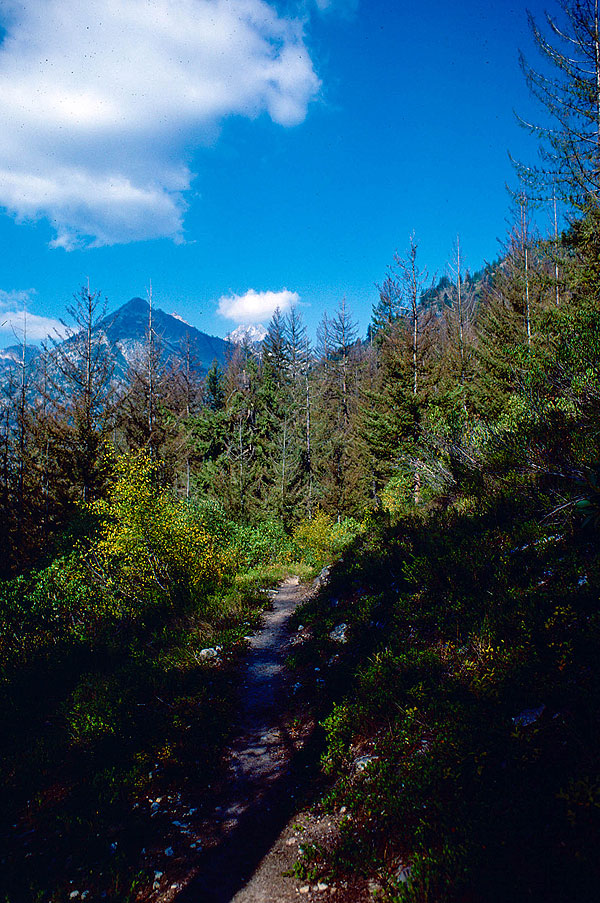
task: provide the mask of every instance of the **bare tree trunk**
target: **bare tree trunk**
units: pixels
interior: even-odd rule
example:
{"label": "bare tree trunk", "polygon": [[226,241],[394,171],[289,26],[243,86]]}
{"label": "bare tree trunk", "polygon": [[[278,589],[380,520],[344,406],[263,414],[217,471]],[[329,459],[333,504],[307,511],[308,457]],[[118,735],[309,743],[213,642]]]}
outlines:
{"label": "bare tree trunk", "polygon": [[558,222],[557,211],[556,192],[554,189],[553,196],[554,228],[554,243],[555,263],[554,267],[555,283],[555,301],[557,308],[560,304],[559,283],[558,249]]}
{"label": "bare tree trunk", "polygon": [[149,315],[148,330],[148,422],[149,448],[151,457],[155,457],[154,440],[154,393],[155,389],[154,382],[154,335],[152,319],[152,284],[150,281],[150,286],[148,292]]}
{"label": "bare tree trunk", "polygon": [[287,436],[287,415],[284,416],[283,433],[282,456],[282,466],[281,489],[281,506],[282,516],[285,509],[285,489],[286,467]]}
{"label": "bare tree trunk", "polygon": [[520,201],[521,223],[521,240],[524,256],[524,305],[525,321],[528,347],[531,348],[531,327],[530,304],[529,277],[528,219],[527,216],[527,199],[522,196]]}
{"label": "bare tree trunk", "polygon": [[310,391],[308,367],[308,352],[305,373],[306,403],[306,458],[309,478],[308,491],[308,517],[312,520],[312,472],[311,449],[311,418],[310,395]]}

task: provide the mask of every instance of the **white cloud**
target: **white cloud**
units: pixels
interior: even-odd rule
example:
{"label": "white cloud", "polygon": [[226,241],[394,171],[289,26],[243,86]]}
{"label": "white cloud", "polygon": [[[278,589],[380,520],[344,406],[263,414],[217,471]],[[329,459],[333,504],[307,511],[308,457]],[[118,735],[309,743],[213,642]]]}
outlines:
{"label": "white cloud", "polygon": [[0,288],[0,314],[6,311],[9,311],[15,308],[15,306],[27,304],[36,293],[35,289],[32,288],[23,290],[13,290],[7,291]]}
{"label": "white cloud", "polygon": [[67,331],[64,325],[58,320],[34,314],[29,311],[29,306],[37,291],[33,289],[7,291],[0,289],[0,335],[15,342],[22,342],[23,330],[26,316],[27,341],[38,342],[50,336],[64,336]]}
{"label": "white cloud", "polygon": [[269,320],[277,308],[283,313],[299,301],[299,295],[286,289],[276,292],[268,291],[260,292],[250,289],[243,295],[221,296],[218,306],[218,313],[225,318],[241,323],[254,323]]}
{"label": "white cloud", "polygon": [[224,117],[235,115],[254,117],[266,112],[278,125],[291,126],[301,122],[320,85],[304,42],[301,19],[280,16],[265,0],[103,0],[4,0],[2,7],[6,34],[0,50],[0,202],[19,222],[47,217],[56,231],[55,245],[71,249],[80,244],[103,245],[165,236],[181,240],[185,197],[193,176],[186,162],[195,148],[209,140]]}
{"label": "white cloud", "polygon": [[331,10],[339,13],[343,15],[351,15],[357,11],[359,0],[314,0],[319,11],[324,12]]}

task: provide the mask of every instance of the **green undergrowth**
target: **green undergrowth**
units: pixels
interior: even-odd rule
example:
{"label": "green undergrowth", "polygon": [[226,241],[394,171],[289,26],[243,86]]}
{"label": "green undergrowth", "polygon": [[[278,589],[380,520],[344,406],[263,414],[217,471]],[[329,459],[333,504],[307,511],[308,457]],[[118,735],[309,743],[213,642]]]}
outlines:
{"label": "green undergrowth", "polygon": [[122,901],[135,898],[135,888],[153,878],[141,870],[141,849],[150,845],[157,830],[149,812],[149,798],[194,784],[197,793],[219,773],[221,752],[236,720],[238,661],[245,647],[244,637],[260,626],[261,614],[268,601],[267,589],[291,574],[312,575],[311,565],[294,561],[292,541],[275,524],[242,527],[228,521],[215,503],[177,500],[155,480],[153,462],[138,456],[119,462],[110,496],[88,512],[89,529],[46,566],[0,585],[0,758],[3,805],[0,814],[0,900],[18,903],[43,900],[53,903],[67,899],[74,885],[89,888],[93,896]]}
{"label": "green undergrowth", "polygon": [[[555,901],[596,899],[600,868],[597,854],[600,838],[600,611],[598,607],[600,580],[596,526],[576,519],[557,528],[540,519],[536,504],[526,499],[498,501],[468,512],[436,511],[421,517],[405,517],[393,527],[374,517],[369,529],[333,571],[329,585],[296,615],[312,638],[295,652],[293,662],[302,680],[315,683],[327,743],[322,765],[332,784],[321,805],[335,812],[345,807],[340,841],[334,850],[311,856],[306,866],[312,874],[329,876],[351,871],[379,880],[386,899],[395,903],[522,900]],[[330,633],[346,623],[345,642],[336,641]]]}

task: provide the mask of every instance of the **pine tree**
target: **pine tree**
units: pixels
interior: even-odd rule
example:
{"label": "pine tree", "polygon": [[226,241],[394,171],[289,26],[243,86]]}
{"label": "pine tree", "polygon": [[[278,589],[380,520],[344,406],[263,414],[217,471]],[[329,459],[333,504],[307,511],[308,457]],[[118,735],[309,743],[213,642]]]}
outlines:
{"label": "pine tree", "polygon": [[92,291],[87,283],[74,296],[74,303],[67,307],[67,313],[74,324],[66,340],[55,339],[48,353],[47,380],[50,403],[56,408],[53,420],[53,443],[60,446],[62,466],[68,470],[75,495],[85,502],[90,501],[101,493],[104,480],[102,461],[102,450],[112,428],[115,408],[114,364],[99,326],[105,314],[106,303],[99,291]]}

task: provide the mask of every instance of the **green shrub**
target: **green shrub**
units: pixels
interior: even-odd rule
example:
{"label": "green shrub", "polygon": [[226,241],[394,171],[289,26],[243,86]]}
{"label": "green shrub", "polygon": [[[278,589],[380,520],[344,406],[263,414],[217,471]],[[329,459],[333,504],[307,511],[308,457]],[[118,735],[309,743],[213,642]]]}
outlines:
{"label": "green shrub", "polygon": [[294,549],[291,540],[280,523],[273,521],[266,521],[256,525],[234,525],[231,533],[230,550],[237,558],[240,567],[245,570],[261,566],[265,566],[278,562],[283,563],[292,561]]}
{"label": "green shrub", "polygon": [[316,568],[320,568],[338,558],[343,551],[349,546],[364,529],[362,525],[353,518],[348,517],[336,522],[332,516],[326,513],[319,508],[312,518],[301,521],[293,531],[293,539],[301,558]]}

